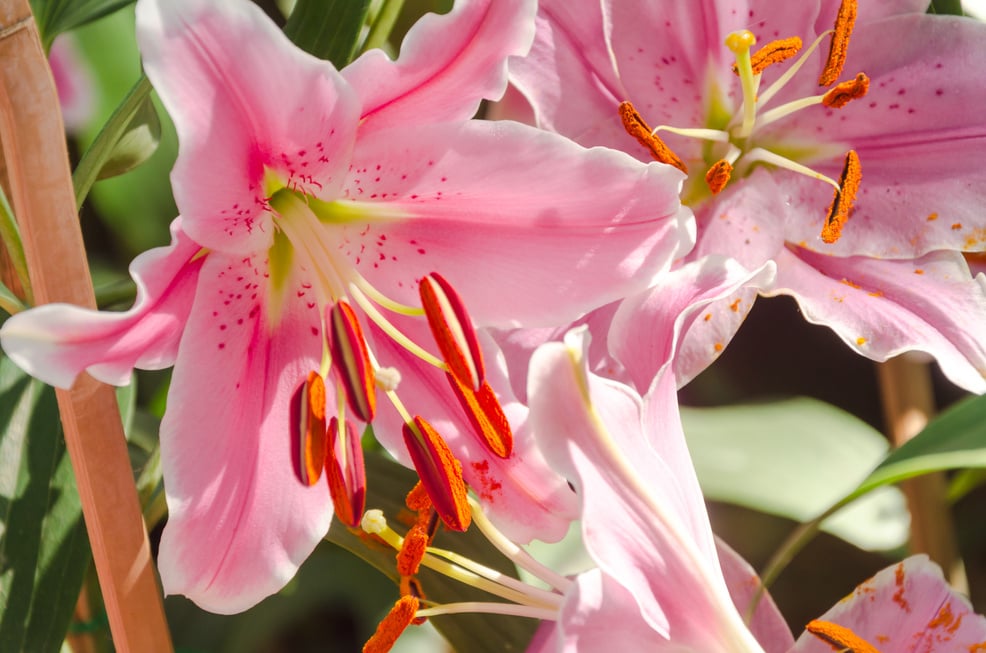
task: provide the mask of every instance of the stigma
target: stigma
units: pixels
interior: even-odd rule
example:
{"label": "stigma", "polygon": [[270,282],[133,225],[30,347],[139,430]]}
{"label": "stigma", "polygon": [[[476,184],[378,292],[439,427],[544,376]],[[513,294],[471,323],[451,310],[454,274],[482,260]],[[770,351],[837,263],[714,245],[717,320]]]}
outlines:
{"label": "stigma", "polygon": [[[831,245],[839,240],[852,213],[854,201],[862,176],[860,159],[855,151],[846,152],[841,179],[832,179],[783,152],[804,150],[794,143],[788,148],[775,137],[763,138],[761,129],[807,108],[819,106],[835,111],[866,95],[870,79],[862,72],[838,84],[847,60],[847,52],[857,13],[856,0],[842,0],[833,29],[822,34],[804,50],[802,41],[797,35],[771,41],[755,50],[757,40],[753,32],[744,29],[726,35],[725,46],[734,56],[733,72],[739,77],[742,102],[727,120],[709,118],[709,126],[649,125],[628,100],[619,105],[619,117],[626,131],[657,161],[672,165],[688,175],[689,166],[700,165],[706,174],[687,179],[683,197],[684,203],[694,205],[740,181],[758,166],[767,166],[807,176],[832,186],[834,193],[833,201],[824,214],[819,206],[820,241]],[[822,93],[792,100],[773,106],[771,102],[796,74],[826,37],[830,37],[829,52],[818,82],[821,87],[832,87]],[[705,141],[700,161],[682,160],[660,136],[660,132]],[[790,61],[788,68],[768,88],[760,89],[763,71]]]}

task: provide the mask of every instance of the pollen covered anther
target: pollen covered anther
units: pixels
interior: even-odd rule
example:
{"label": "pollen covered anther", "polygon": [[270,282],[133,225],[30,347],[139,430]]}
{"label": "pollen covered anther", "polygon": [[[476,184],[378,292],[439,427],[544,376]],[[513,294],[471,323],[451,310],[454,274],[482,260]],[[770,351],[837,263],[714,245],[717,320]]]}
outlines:
{"label": "pollen covered anther", "polygon": [[378,626],[375,632],[363,647],[363,653],[386,653],[390,651],[405,629],[413,622],[420,603],[418,599],[411,595],[403,595],[395,604]]}
{"label": "pollen covered anther", "polygon": [[405,423],[402,430],[405,443],[415,468],[430,497],[436,511],[448,529],[456,531],[466,531],[471,522],[471,516],[466,485],[462,475],[461,463],[455,458],[445,441],[431,425],[419,416],[415,416],[412,423]]}
{"label": "pollen covered anther", "polygon": [[819,78],[819,86],[828,86],[835,82],[841,74],[846,60],[848,44],[852,33],[857,15],[857,0],[842,0],[837,16],[831,41],[828,57],[824,68]]}
{"label": "pollen covered anther", "polygon": [[510,425],[490,384],[484,381],[479,390],[475,392],[463,384],[453,375],[447,374],[448,381],[476,433],[491,452],[501,458],[510,457],[513,445],[513,435]]}
{"label": "pollen covered anther", "polygon": [[722,191],[729,181],[734,167],[725,159],[721,159],[710,167],[705,176],[706,182],[712,194],[717,194]]}
{"label": "pollen covered anther", "polygon": [[404,537],[402,545],[396,556],[398,573],[402,576],[412,576],[416,575],[429,543],[430,539],[426,529],[426,525],[415,523]]}
{"label": "pollen covered anther", "polygon": [[320,479],[327,452],[327,438],[325,417],[326,393],[322,377],[313,370],[298,388],[292,400],[292,431],[295,436],[295,446],[296,472],[299,479],[305,486],[312,486]]}
{"label": "pollen covered anther", "polygon": [[839,184],[840,190],[836,191],[828,211],[828,217],[821,233],[822,240],[826,243],[833,244],[840,238],[843,228],[849,218],[861,180],[861,168],[858,156],[854,150],[850,150],[847,154]]}
{"label": "pollen covered anther", "polygon": [[687,167],[683,161],[675,154],[667,146],[659,137],[655,135],[647,124],[629,101],[624,101],[619,106],[619,112],[622,123],[628,134],[632,136],[643,146],[648,149],[651,155],[656,161],[674,166],[686,174],[688,173]]}
{"label": "pollen covered anther", "polygon": [[[799,37],[794,36],[769,42],[750,56],[751,67],[754,74],[759,74],[770,65],[780,63],[795,56],[801,50],[803,43]],[[739,71],[738,65],[733,64],[733,72],[738,75]]]}
{"label": "pollen covered anther", "polygon": [[818,620],[813,620],[806,626],[806,630],[814,636],[830,645],[834,650],[849,653],[880,653],[877,649],[854,633],[849,629],[834,623]]}
{"label": "pollen covered anther", "polygon": [[868,91],[869,85],[869,78],[863,73],[859,73],[855,78],[838,84],[830,89],[823,97],[822,104],[827,107],[840,109],[851,101],[865,96]]}
{"label": "pollen covered anther", "polygon": [[343,429],[336,417],[330,419],[328,430],[329,446],[325,466],[329,488],[337,518],[346,525],[354,528],[360,524],[365,509],[366,497],[366,476],[364,459],[360,440],[352,424],[347,421]]}
{"label": "pollen covered anther", "polygon": [[450,371],[462,383],[471,386],[475,391],[480,388],[485,379],[485,368],[481,350],[472,322],[467,313],[462,299],[450,284],[437,273],[432,273],[420,280],[419,291],[425,313],[434,338]]}
{"label": "pollen covered anther", "polygon": [[355,312],[347,302],[339,300],[327,311],[326,320],[328,324],[328,340],[333,362],[333,367],[337,372],[337,376],[345,389],[345,394],[350,408],[360,420],[369,423],[374,419],[376,405],[374,373],[365,339]]}

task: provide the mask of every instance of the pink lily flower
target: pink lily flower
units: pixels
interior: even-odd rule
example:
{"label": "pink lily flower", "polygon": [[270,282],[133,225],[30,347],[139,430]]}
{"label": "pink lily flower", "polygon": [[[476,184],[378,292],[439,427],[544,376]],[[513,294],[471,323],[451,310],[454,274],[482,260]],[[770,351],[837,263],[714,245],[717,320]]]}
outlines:
{"label": "pink lily flower", "polygon": [[[978,162],[986,139],[986,124],[977,108],[986,100],[986,89],[973,62],[986,58],[986,24],[966,19],[925,14],[927,0],[888,3],[823,1],[790,3],[772,1],[671,3],[659,0],[629,3],[612,0],[543,1],[539,5],[535,43],[527,57],[511,59],[510,78],[523,98],[514,96],[500,115],[532,115],[536,124],[587,145],[601,145],[625,151],[644,160],[658,158],[688,171],[682,200],[697,212],[699,239],[686,262],[712,254],[730,256],[752,271],[773,260],[777,277],[726,297],[686,334],[677,371],[683,384],[719,355],[759,295],[793,295],[809,322],[827,325],[858,353],[880,362],[910,349],[931,353],[952,381],[973,392],[986,392],[986,278],[972,275],[961,252],[983,252],[986,235],[983,207],[986,175]],[[640,300],[642,310],[610,339],[633,344],[660,315],[658,301]],[[833,59],[825,60],[826,38],[838,15]],[[783,62],[802,45],[809,54]],[[750,54],[754,40],[763,50]],[[531,106],[517,109],[524,97]]]}
{"label": "pink lily flower", "polygon": [[[26,371],[54,385],[69,387],[82,370],[114,385],[128,382],[132,369],[175,368],[161,433],[162,461],[169,511],[158,560],[165,592],[185,594],[207,610],[226,613],[243,610],[284,586],[328,529],[335,504],[348,523],[358,522],[363,494],[356,429],[379,413],[378,435],[402,461],[414,461],[448,502],[442,519],[464,529],[469,515],[442,438],[465,440],[466,418],[446,419],[454,387],[480,405],[469,417],[494,421],[494,440],[508,419],[522,420],[500,381],[494,364],[485,376],[465,304],[477,326],[539,326],[566,320],[650,283],[692,244],[691,213],[677,202],[680,173],[612,151],[583,149],[566,139],[517,124],[470,121],[482,99],[499,97],[506,84],[506,57],[525,53],[533,36],[534,0],[461,0],[447,16],[426,16],[408,34],[397,62],[371,50],[341,71],[300,51],[251,3],[232,0],[138,0],[136,28],[146,71],[178,129],[181,149],[171,179],[181,216],[172,224],[172,244],[140,255],[130,267],[139,289],[135,306],[123,313],[97,313],[63,305],[42,306],[11,318],[0,331],[3,348]],[[516,458],[483,467],[463,444],[450,453],[465,463],[461,476],[522,535],[557,531],[574,501],[562,478],[551,474],[532,445],[518,442]],[[424,313],[442,351],[435,355]],[[377,410],[375,387],[390,399]],[[331,495],[320,481],[323,458]]]}
{"label": "pink lily flower", "polygon": [[812,621],[796,644],[770,603],[748,628],[739,612],[748,604],[733,587],[745,584],[747,599],[760,582],[734,555],[718,555],[702,497],[688,453],[678,414],[674,376],[666,364],[643,400],[629,387],[589,372],[585,331],[571,331],[562,342],[547,343],[537,351],[531,364],[530,399],[532,427],[548,461],[572,481],[581,499],[584,543],[598,567],[577,577],[554,623],[543,626],[531,650],[592,652],[605,650],[698,651],[705,653],[851,651],[855,653],[976,650],[986,646],[986,619],[973,613],[968,603],[949,589],[937,567],[919,555],[878,574],[816,621]]}

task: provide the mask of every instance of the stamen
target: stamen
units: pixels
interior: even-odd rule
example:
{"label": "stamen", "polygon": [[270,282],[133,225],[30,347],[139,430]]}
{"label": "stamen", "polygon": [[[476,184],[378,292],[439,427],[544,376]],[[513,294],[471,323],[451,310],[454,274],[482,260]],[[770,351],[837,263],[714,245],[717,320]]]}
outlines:
{"label": "stamen", "polygon": [[448,381],[477,434],[492,453],[501,458],[508,458],[512,452],[513,438],[511,427],[495,394],[490,385],[484,381],[479,391],[475,392],[451,374],[447,374]]}
{"label": "stamen", "polygon": [[710,167],[705,176],[706,182],[712,194],[717,194],[722,191],[730,179],[734,167],[726,159],[721,159]]}
{"label": "stamen", "polygon": [[364,335],[354,311],[347,301],[341,300],[333,305],[326,316],[326,320],[329,325],[329,346],[337,374],[345,389],[345,394],[351,409],[360,420],[368,423],[373,421],[376,406],[375,387],[375,377]]}
{"label": "stamen", "polygon": [[877,649],[847,628],[833,623],[819,620],[813,620],[806,626],[806,630],[831,646],[836,651],[851,653],[880,653]]}
{"label": "stamen", "polygon": [[[425,596],[419,580],[412,576],[402,576],[399,585],[401,596],[412,596],[421,601],[425,600]],[[423,625],[427,620],[427,616],[422,616],[418,610],[415,617],[411,623],[415,625]]]}
{"label": "stamen", "polygon": [[848,45],[857,15],[857,0],[842,0],[837,16],[831,41],[828,57],[824,68],[819,78],[819,86],[828,86],[835,82],[841,74],[846,60]]}
{"label": "stamen", "polygon": [[304,383],[300,385],[293,398],[291,415],[293,432],[296,436],[296,470],[299,480],[306,486],[312,486],[319,480],[326,458],[327,440],[325,416],[326,396],[323,378],[316,372],[312,371],[308,375]]}
{"label": "stamen", "polygon": [[422,617],[429,617],[453,614],[474,613],[496,614],[531,618],[543,621],[554,621],[558,619],[560,613],[557,608],[543,608],[499,602],[459,602],[431,607],[419,610],[416,614]]}
{"label": "stamen", "polygon": [[839,187],[828,210],[828,216],[820,237],[824,242],[830,244],[834,243],[840,238],[842,230],[849,217],[861,180],[861,168],[858,156],[854,150],[850,150],[847,154],[843,170],[840,178]]}
{"label": "stamen", "polygon": [[409,338],[386,319],[362,291],[354,284],[349,284],[350,295],[372,321],[395,342],[417,357],[429,364],[444,370],[447,366],[443,362]]}
{"label": "stamen", "polygon": [[[802,40],[796,36],[772,41],[766,44],[751,56],[751,67],[754,74],[761,74],[768,66],[785,61],[796,55],[802,47]],[[733,72],[739,76],[739,68],[734,63]]]}
{"label": "stamen", "polygon": [[405,500],[405,504],[411,511],[420,512],[424,510],[428,510],[432,508],[432,503],[427,491],[419,479],[415,485],[408,493]]}
{"label": "stamen", "polygon": [[481,349],[471,320],[459,295],[445,279],[436,273],[432,273],[420,280],[419,290],[423,306],[434,338],[450,370],[460,382],[478,391],[485,379],[485,369]]}
{"label": "stamen", "polygon": [[863,73],[859,73],[855,78],[838,84],[830,89],[823,97],[822,103],[827,107],[836,108],[841,108],[851,101],[865,96],[868,90],[869,84],[869,78]]}
{"label": "stamen", "polygon": [[647,148],[653,158],[659,162],[672,165],[687,174],[687,167],[681,159],[669,149],[665,143],[653,133],[651,129],[629,101],[624,101],[619,106],[619,112],[622,123],[628,134],[632,136],[643,146]]}
{"label": "stamen", "polygon": [[360,440],[350,422],[346,421],[344,430],[336,417],[330,419],[328,432],[329,440],[329,455],[325,462],[328,483],[336,516],[346,525],[354,528],[359,525],[365,509],[366,491],[366,479],[364,459]]}
{"label": "stamen", "polygon": [[416,523],[405,535],[402,545],[397,554],[397,571],[402,576],[412,576],[416,575],[429,543],[429,537],[424,525]]}
{"label": "stamen", "polygon": [[366,643],[363,648],[363,653],[385,653],[389,652],[405,629],[411,624],[420,605],[418,599],[410,595],[405,595],[398,600],[390,611],[377,627],[376,631]]}
{"label": "stamen", "polygon": [[457,531],[466,531],[471,521],[471,514],[467,499],[467,492],[460,463],[453,455],[444,440],[431,425],[419,416],[415,416],[412,423],[405,423],[403,427],[404,441],[420,478],[442,520],[449,529]]}

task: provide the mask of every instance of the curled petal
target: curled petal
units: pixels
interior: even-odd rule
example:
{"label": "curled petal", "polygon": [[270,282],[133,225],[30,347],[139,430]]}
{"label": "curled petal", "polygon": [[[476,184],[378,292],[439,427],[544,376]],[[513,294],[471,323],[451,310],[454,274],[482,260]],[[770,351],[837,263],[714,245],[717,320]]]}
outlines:
{"label": "curled petal", "polygon": [[0,331],[0,344],[11,359],[30,374],[52,385],[68,389],[81,371],[87,371],[99,381],[124,386],[129,380],[133,368],[162,369],[173,364],[196,291],[196,285],[205,256],[199,256],[200,248],[182,231],[180,217],[172,223],[172,242],[170,246],[152,249],[138,256],[130,265],[130,272],[137,286],[137,296],[133,307],[124,313],[100,312],[63,304],[50,304],[17,314],[6,321]]}

